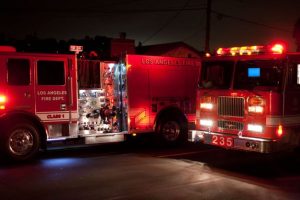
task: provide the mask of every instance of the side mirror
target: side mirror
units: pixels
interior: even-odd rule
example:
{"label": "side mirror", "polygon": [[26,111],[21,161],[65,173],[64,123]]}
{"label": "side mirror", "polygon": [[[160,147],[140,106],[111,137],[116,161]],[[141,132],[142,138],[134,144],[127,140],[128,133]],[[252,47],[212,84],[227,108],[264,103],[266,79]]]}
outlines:
{"label": "side mirror", "polygon": [[200,81],[199,80],[197,84],[198,88],[202,88],[202,85]]}

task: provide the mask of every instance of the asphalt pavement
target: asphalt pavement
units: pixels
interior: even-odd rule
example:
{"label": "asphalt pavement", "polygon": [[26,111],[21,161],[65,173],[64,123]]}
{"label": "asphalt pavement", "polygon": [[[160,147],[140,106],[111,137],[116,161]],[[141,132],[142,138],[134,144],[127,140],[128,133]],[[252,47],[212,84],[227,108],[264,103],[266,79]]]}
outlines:
{"label": "asphalt pavement", "polygon": [[111,144],[98,147],[61,149],[52,150],[44,153],[37,159],[28,163],[18,164],[0,162],[0,192],[1,200],[32,199],[70,199],[74,200],[105,199],[182,199],[212,200],[219,199],[227,200],[231,199],[254,200],[252,199],[281,200],[300,199],[300,163],[297,152],[273,158],[242,152],[231,151],[200,145],[187,145],[177,148],[167,148],[144,144],[134,145]]}

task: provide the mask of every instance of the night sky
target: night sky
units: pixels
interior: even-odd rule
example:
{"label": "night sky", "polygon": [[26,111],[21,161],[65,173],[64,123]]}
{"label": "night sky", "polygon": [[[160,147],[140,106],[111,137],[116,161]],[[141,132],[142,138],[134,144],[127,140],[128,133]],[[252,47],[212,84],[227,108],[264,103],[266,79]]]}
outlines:
{"label": "night sky", "polygon": [[[136,43],[141,42],[145,45],[182,41],[195,47],[200,50],[204,49],[205,32],[206,0],[89,0],[84,1],[72,0],[9,0],[1,2],[0,13],[0,18],[1,22],[0,33],[4,33],[7,36],[22,39],[27,35],[34,34],[40,38],[54,38],[58,40],[64,39],[67,40],[73,38],[78,39],[88,36],[93,37],[97,35],[111,37],[119,37],[119,32],[126,32],[129,39],[134,39]],[[294,40],[292,36],[293,27],[298,18],[300,18],[300,0],[212,0],[211,36],[210,45],[211,49],[223,46],[229,46],[263,44],[268,43],[274,40],[281,39],[287,42],[290,52],[295,50]]]}

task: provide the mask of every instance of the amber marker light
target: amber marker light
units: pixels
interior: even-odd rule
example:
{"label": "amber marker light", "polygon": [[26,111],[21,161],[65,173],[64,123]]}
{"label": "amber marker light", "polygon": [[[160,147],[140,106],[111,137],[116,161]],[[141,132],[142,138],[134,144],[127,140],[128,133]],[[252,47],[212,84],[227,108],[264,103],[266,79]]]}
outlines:
{"label": "amber marker light", "polygon": [[7,99],[5,95],[0,95],[0,110],[4,110],[5,109],[5,105],[7,101]]}
{"label": "amber marker light", "polygon": [[271,51],[276,54],[282,54],[284,50],[284,46],[281,44],[276,44],[271,47]]}
{"label": "amber marker light", "polygon": [[276,131],[278,137],[281,137],[283,134],[283,129],[282,125],[279,125],[277,129],[277,133]]}

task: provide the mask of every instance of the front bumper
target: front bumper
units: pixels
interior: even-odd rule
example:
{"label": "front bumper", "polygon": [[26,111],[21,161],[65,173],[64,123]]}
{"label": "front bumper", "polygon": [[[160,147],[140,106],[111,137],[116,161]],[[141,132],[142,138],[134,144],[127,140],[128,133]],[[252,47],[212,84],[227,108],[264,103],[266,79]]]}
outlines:
{"label": "front bumper", "polygon": [[233,144],[229,146],[225,145],[221,145],[217,144],[217,146],[223,147],[224,148],[240,150],[255,152],[264,153],[271,153],[276,152],[280,150],[279,145],[280,145],[278,141],[276,140],[265,139],[259,138],[246,137],[235,135],[224,134],[211,132],[208,131],[190,130],[188,136],[188,141],[191,142],[201,142],[205,144],[214,145],[216,145],[213,141],[213,136],[218,136],[218,138],[229,138],[232,140]]}

